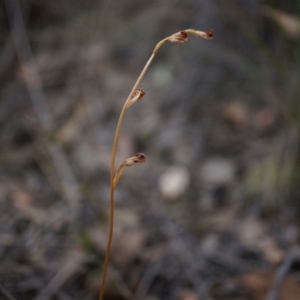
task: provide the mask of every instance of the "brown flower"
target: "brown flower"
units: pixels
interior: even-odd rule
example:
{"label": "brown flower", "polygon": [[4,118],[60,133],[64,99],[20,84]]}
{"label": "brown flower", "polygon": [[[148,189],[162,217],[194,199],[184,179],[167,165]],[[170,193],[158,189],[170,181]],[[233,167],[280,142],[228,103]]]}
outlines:
{"label": "brown flower", "polygon": [[141,100],[145,94],[145,91],[143,89],[139,89],[135,91],[132,97],[128,102],[126,106],[126,108],[128,108],[132,105],[137,101]]}
{"label": "brown flower", "polygon": [[184,43],[188,41],[188,35],[186,31],[182,31],[178,32],[172,35],[168,38],[168,41],[172,43]]}
{"label": "brown flower", "polygon": [[209,40],[211,40],[212,39],[214,34],[213,30],[210,29],[205,31],[200,31],[192,29],[188,29],[187,32],[188,33],[197,36],[195,37],[203,38]]}
{"label": "brown flower", "polygon": [[145,154],[141,153],[138,153],[133,157],[128,158],[125,162],[124,161],[125,166],[130,166],[136,163],[140,163],[145,162],[146,158]]}
{"label": "brown flower", "polygon": [[145,162],[146,158],[145,154],[141,153],[137,153],[136,155],[125,160],[120,166],[115,175],[113,184],[115,188],[117,184],[126,165],[127,166],[132,166],[133,164]]}

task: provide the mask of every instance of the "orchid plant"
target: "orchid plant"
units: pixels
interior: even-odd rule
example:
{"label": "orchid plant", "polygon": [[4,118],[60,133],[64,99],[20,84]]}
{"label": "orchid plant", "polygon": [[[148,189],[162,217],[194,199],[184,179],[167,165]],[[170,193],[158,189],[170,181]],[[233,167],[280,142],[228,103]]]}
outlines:
{"label": "orchid plant", "polygon": [[108,266],[112,241],[113,236],[114,218],[114,192],[117,184],[125,167],[131,166],[137,163],[145,162],[146,158],[145,154],[139,153],[134,156],[126,159],[115,172],[115,162],[116,154],[120,132],[126,110],[136,102],[140,100],[144,97],[145,93],[142,89],[136,89],[144,76],[156,54],[163,44],[168,42],[176,44],[187,42],[189,35],[193,35],[199,38],[203,38],[210,41],[213,37],[213,30],[201,31],[189,29],[178,32],[158,42],[138,78],[133,86],[131,91],[124,104],[120,114],[115,134],[111,153],[110,174],[110,215],[108,239],[107,244],[105,257],[100,291],[99,296],[99,300],[103,300]]}

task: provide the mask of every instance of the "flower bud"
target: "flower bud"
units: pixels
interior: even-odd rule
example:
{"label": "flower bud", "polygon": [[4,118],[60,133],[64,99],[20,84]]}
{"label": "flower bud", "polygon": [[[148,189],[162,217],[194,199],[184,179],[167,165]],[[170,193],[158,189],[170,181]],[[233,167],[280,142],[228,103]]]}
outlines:
{"label": "flower bud", "polygon": [[145,162],[146,158],[146,156],[142,153],[138,153],[133,157],[129,158],[124,162],[125,166],[130,166],[136,163],[140,163]]}
{"label": "flower bud", "polygon": [[145,91],[142,89],[140,89],[135,91],[132,97],[128,102],[126,106],[126,109],[130,107],[132,105],[137,101],[141,100],[145,94]]}
{"label": "flower bud", "polygon": [[146,158],[145,154],[141,153],[137,153],[134,157],[131,157],[125,160],[121,165],[117,171],[114,178],[114,187],[116,186],[120,178],[125,166],[131,166],[136,163],[140,163],[145,162]]}
{"label": "flower bud", "polygon": [[172,35],[168,38],[168,41],[172,43],[184,43],[188,41],[188,35],[186,31],[182,31],[178,32]]}
{"label": "flower bud", "polygon": [[203,38],[209,40],[211,40],[212,39],[214,34],[213,30],[200,31],[192,29],[188,29],[187,31],[186,29],[187,33],[197,36],[195,37]]}

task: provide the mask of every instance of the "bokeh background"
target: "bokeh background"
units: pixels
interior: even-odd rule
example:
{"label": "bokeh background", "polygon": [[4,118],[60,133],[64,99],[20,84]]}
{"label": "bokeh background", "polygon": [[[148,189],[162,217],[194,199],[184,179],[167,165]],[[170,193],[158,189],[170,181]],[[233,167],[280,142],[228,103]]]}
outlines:
{"label": "bokeh background", "polygon": [[105,299],[251,300],[300,299],[299,213],[300,179],[299,162],[300,80],[300,0],[185,0],[148,1],[68,0],[1,0],[0,5],[1,43],[0,52],[0,299],[19,299],[92,300],[98,297],[108,229],[109,209],[109,170],[111,146],[120,110],[137,77],[158,41],[182,29],[195,28],[200,30],[213,29],[216,37],[211,41],[192,38],[184,45],[165,44],[159,52],[140,86],[146,91],[146,96],[127,111],[117,153],[117,165],[138,152],[146,153],[147,161],[125,170],[116,190],[116,214],[114,238]]}

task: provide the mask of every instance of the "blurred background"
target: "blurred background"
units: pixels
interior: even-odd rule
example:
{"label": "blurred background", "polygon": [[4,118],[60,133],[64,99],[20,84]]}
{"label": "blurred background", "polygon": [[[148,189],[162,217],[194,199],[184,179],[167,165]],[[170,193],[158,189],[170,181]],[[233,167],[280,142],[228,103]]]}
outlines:
{"label": "blurred background", "polygon": [[193,37],[184,45],[164,44],[139,87],[145,90],[146,96],[127,111],[119,143],[116,166],[140,151],[147,155],[146,163],[126,168],[116,190],[115,229],[105,299],[252,300],[299,299],[300,289],[299,215],[300,179],[299,163],[300,79],[300,0],[207,0],[165,1],[51,0],[2,0],[0,14],[1,31],[0,68],[0,299],[71,300],[92,300],[98,297],[107,237],[109,214],[109,170],[111,146],[120,110],[135,81],[158,41],[182,29],[214,30],[215,36],[211,42]]}

